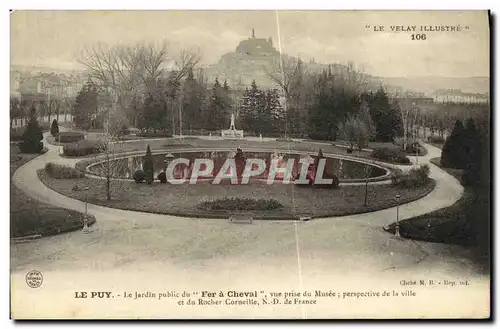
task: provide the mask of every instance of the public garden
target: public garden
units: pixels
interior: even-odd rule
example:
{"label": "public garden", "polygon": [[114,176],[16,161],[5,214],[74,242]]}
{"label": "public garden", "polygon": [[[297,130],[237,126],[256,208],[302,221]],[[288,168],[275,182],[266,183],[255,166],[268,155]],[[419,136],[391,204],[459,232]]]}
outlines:
{"label": "public garden", "polygon": [[[390,98],[382,87],[370,93],[351,86],[352,81],[345,81],[343,95],[330,71],[319,76],[309,75],[300,88],[304,93],[285,95],[286,111],[282,109],[275,90],[266,92],[253,83],[237,103],[231,99],[228,85],[217,80],[208,88],[193,76],[194,56],[190,67],[163,73],[157,84],[145,86],[154,89],[139,97],[130,97],[120,88],[91,77],[79,93],[71,110],[73,121],[63,123],[45,118],[51,106],[45,103],[31,105],[28,123],[21,134],[17,131],[18,146],[11,143],[11,157],[23,160],[11,162],[11,268],[20,273],[35,265],[44,271],[64,271],[68,269],[110,271],[154,268],[168,270],[175,268],[188,277],[198,275],[208,280],[207,273],[217,273],[227,279],[282,275],[293,281],[298,269],[301,279],[314,281],[320,275],[352,273],[369,276],[373,273],[412,274],[431,270],[436,273],[472,276],[488,272],[489,220],[477,221],[473,216],[479,201],[482,212],[489,208],[483,187],[488,171],[487,151],[479,147],[484,131],[468,121],[465,129],[460,122],[445,139],[442,131],[433,131],[434,124],[419,119],[418,112]],[[253,177],[248,184],[232,184],[230,179],[213,185],[214,172],[193,184],[172,184],[166,181],[166,167],[177,158],[187,158],[189,165],[177,167],[175,175],[189,180],[193,171],[192,161],[199,158],[223,162],[228,159],[260,158],[267,164],[262,177]],[[290,185],[278,180],[268,185],[265,180],[272,159],[283,165],[288,159],[311,159],[306,175],[307,184],[295,184],[298,172],[294,172]],[[325,160],[324,177],[332,180],[327,186],[316,185],[314,176],[321,160]],[[345,98],[321,98],[328,93]],[[316,96],[305,103],[304,94]],[[232,220],[244,215],[245,223]],[[484,197],[470,199],[470,192]],[[436,119],[442,123],[457,117]],[[448,172],[458,166],[461,173]],[[31,211],[24,211],[20,205],[26,205]],[[299,71],[300,63],[291,64]]]}

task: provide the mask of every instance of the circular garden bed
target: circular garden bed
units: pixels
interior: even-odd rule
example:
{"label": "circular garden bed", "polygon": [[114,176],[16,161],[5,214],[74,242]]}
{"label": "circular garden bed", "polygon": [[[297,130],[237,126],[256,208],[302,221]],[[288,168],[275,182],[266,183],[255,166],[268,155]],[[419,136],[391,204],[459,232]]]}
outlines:
{"label": "circular garden bed", "polygon": [[[222,203],[216,200],[232,198],[236,195],[243,200],[250,199],[245,211],[251,211],[256,219],[294,219],[302,216],[321,217],[342,216],[370,212],[396,206],[398,203],[396,195],[400,195],[399,204],[407,203],[418,199],[430,193],[435,186],[435,181],[431,179],[423,187],[407,188],[388,185],[368,185],[367,204],[365,205],[365,185],[343,186],[336,189],[315,189],[299,187],[292,184],[269,184],[263,183],[247,185],[240,185],[200,183],[195,185],[187,184],[176,185],[155,183],[151,184],[137,184],[131,181],[111,180],[111,193],[112,199],[108,201],[106,197],[106,180],[90,177],[75,179],[56,179],[49,176],[43,169],[37,173],[44,184],[62,194],[83,201],[86,194],[81,187],[89,186],[88,199],[89,203],[113,208],[136,211],[190,217],[224,218],[238,210],[242,202],[235,200]],[[274,207],[271,199],[283,206],[261,211],[261,207]]]}

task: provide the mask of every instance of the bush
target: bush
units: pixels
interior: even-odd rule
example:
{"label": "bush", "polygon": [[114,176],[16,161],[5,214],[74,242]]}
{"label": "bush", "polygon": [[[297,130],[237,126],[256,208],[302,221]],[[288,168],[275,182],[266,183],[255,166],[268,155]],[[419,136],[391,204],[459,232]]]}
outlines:
{"label": "bush", "polygon": [[73,143],[65,144],[63,147],[63,151],[64,155],[69,156],[83,156],[100,153],[104,146],[101,141],[93,140],[83,140]]}
{"label": "bush", "polygon": [[430,168],[426,163],[418,168],[412,168],[408,173],[396,172],[391,176],[391,180],[393,185],[402,187],[407,188],[412,188],[425,186],[429,181]]}
{"label": "bush", "polygon": [[438,136],[431,136],[427,138],[428,142],[439,144],[443,144],[445,141],[446,140],[442,137]]}
{"label": "bush", "polygon": [[57,141],[61,143],[71,143],[80,141],[85,139],[85,137],[83,133],[79,132],[62,132],[60,133]]}
{"label": "bush", "polygon": [[145,181],[146,175],[144,171],[139,169],[140,170],[136,170],[133,176],[134,181],[137,183],[141,183]]}
{"label": "bush", "polygon": [[159,183],[167,183],[167,179],[166,174],[165,172],[161,172],[157,175],[157,179],[161,182]]}
{"label": "bush", "polygon": [[19,146],[22,153],[40,153],[43,148],[43,142],[42,144],[43,136],[42,130],[40,127],[36,118],[36,114],[33,109],[27,126],[23,134],[22,138],[22,142]]}
{"label": "bush", "polygon": [[172,134],[168,132],[160,131],[155,132],[149,131],[145,132],[143,131],[141,132],[136,134],[137,137],[157,138],[166,137],[164,138],[172,137]]}
{"label": "bush", "polygon": [[56,164],[50,162],[45,165],[45,169],[46,171],[51,177],[59,179],[70,179],[83,178],[84,174],[75,168],[67,166]]}
{"label": "bush", "polygon": [[146,176],[145,178],[147,184],[152,184],[152,183],[154,179],[154,169],[153,160],[151,152],[150,145],[148,144],[145,157],[144,160],[143,169]]}
{"label": "bush", "polygon": [[51,126],[50,131],[50,132],[53,137],[55,137],[59,135],[59,127],[56,119],[54,119]]}
{"label": "bush", "polygon": [[253,199],[249,198],[229,197],[231,198],[226,197],[224,198],[212,201],[205,201],[198,205],[198,208],[205,210],[252,210],[265,211],[276,210],[284,207],[283,205],[277,201],[273,199]]}
{"label": "bush", "polygon": [[397,149],[383,148],[377,148],[375,149],[374,149],[371,155],[374,158],[383,161],[396,163],[401,164],[409,164],[411,163],[409,159],[402,151]]}
{"label": "bush", "polygon": [[308,136],[309,139],[314,140],[328,141],[333,140],[330,138],[330,134],[329,132],[317,131],[313,131],[315,132],[310,132]]}
{"label": "bush", "polygon": [[19,143],[19,148],[22,154],[23,153],[41,153],[43,149],[43,144],[42,142],[38,142],[37,144],[30,143],[28,144],[24,142],[20,142],[22,143]]}

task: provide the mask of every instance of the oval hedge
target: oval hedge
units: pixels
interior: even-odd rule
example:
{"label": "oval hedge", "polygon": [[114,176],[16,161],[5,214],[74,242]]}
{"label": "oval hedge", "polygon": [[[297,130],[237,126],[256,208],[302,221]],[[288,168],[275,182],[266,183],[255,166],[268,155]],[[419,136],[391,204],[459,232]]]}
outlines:
{"label": "oval hedge", "polygon": [[55,140],[61,143],[71,143],[80,141],[85,139],[85,135],[83,133],[79,132],[60,132],[58,138]]}

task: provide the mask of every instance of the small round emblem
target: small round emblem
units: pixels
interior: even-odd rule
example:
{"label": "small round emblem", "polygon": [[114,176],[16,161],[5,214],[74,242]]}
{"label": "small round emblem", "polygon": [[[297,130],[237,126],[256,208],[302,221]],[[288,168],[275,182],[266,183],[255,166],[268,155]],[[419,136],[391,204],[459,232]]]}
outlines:
{"label": "small round emblem", "polygon": [[26,281],[29,287],[33,288],[37,288],[41,286],[43,281],[43,277],[40,271],[36,270],[32,270],[28,272],[26,276]]}

